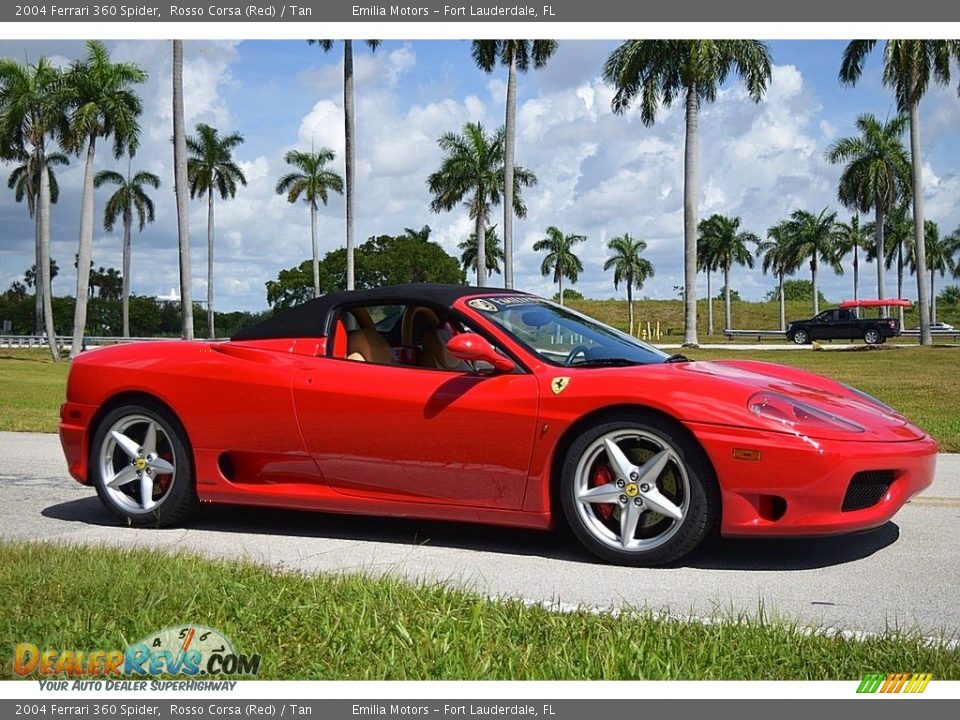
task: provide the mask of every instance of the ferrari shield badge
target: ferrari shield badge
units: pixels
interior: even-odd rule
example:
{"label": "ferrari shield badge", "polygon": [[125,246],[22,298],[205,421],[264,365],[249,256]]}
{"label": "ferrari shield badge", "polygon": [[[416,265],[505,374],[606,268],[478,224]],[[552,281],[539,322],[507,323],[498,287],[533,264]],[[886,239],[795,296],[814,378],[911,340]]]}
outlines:
{"label": "ferrari shield badge", "polygon": [[558,395],[564,391],[569,384],[570,380],[570,377],[557,377],[552,379],[551,384],[551,389],[554,394]]}

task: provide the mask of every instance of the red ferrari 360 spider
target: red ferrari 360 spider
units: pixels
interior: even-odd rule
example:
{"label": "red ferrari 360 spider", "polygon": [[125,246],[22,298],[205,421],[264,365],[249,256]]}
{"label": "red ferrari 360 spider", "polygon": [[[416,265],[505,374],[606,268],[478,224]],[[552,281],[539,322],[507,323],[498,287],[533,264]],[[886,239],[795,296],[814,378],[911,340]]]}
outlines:
{"label": "red ferrari 360 spider", "polygon": [[184,522],[206,501],[347,513],[440,519],[546,529],[564,519],[586,547],[605,560],[633,566],[673,562],[695,548],[714,528],[729,536],[789,536],[845,533],[879,526],[933,480],[936,443],[892,408],[851,387],[798,369],[754,361],[693,362],[661,351],[583,315],[529,294],[499,289],[436,285],[411,285],[325,295],[243,330],[227,342],[148,342],[87,351],[73,362],[59,431],[71,474],[81,483],[94,485],[105,507],[131,525],[170,525]]}

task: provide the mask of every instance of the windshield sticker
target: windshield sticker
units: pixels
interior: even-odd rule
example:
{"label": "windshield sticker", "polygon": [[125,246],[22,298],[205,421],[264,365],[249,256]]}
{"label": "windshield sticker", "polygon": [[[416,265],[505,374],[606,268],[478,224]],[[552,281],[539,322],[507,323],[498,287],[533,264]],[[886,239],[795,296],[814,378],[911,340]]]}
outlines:
{"label": "windshield sticker", "polygon": [[498,308],[494,304],[483,299],[474,299],[467,302],[468,306],[474,309],[486,312],[490,312],[493,313],[498,312]]}
{"label": "windshield sticker", "polygon": [[512,295],[514,296],[490,297],[486,298],[487,301],[496,305],[504,306],[523,305],[534,304],[538,299],[530,296],[522,295]]}

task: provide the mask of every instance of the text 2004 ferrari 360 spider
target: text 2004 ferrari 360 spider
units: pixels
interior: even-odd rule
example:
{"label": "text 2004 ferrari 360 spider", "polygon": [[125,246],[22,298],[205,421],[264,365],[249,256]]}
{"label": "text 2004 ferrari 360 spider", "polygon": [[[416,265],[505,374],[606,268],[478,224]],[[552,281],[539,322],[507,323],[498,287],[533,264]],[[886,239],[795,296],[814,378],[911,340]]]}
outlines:
{"label": "text 2004 ferrari 360 spider", "polygon": [[185,521],[205,501],[337,512],[441,519],[547,529],[562,518],[588,549],[607,561],[632,565],[659,565],[683,557],[717,527],[725,535],[777,536],[845,533],[879,526],[933,479],[936,443],[890,407],[844,384],[796,369],[753,361],[693,362],[660,351],[580,314],[526,293],[464,286],[413,285],[328,294],[255,325],[224,342],[150,342],[84,352],[72,365],[59,431],[71,473],[80,483],[93,484],[105,507],[132,525],[169,525]]}

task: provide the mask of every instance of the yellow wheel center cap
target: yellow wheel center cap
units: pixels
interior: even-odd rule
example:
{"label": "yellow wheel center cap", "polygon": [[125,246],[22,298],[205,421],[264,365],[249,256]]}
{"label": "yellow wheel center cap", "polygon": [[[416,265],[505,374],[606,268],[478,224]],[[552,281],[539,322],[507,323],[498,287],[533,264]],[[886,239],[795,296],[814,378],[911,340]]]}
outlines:
{"label": "yellow wheel center cap", "polygon": [[630,483],[625,486],[624,493],[629,497],[636,497],[639,493],[639,489],[636,483]]}
{"label": "yellow wheel center cap", "polygon": [[140,471],[144,470],[148,464],[144,458],[138,458],[135,462],[135,467]]}

